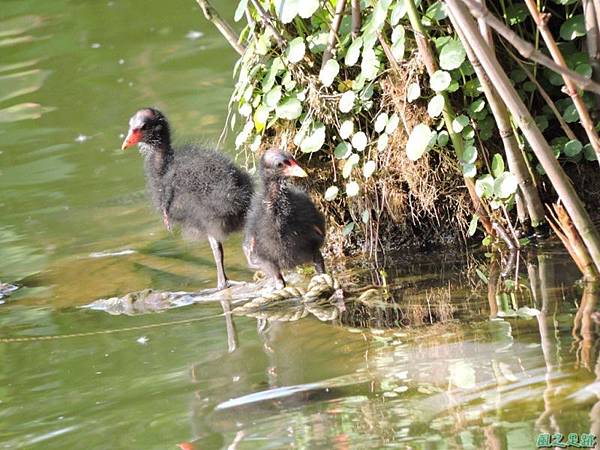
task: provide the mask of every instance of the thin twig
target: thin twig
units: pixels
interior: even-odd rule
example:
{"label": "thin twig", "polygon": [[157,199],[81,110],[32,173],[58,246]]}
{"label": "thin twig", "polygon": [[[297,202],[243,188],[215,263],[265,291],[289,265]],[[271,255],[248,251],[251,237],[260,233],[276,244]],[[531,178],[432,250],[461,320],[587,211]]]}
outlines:
{"label": "thin twig", "polygon": [[[562,75],[565,83],[566,91],[571,98],[579,115],[580,121],[597,156],[600,165],[600,139],[592,121],[589,111],[580,95],[574,82],[567,76]],[[561,52],[548,27],[549,14],[545,13],[540,13],[536,4],[533,0],[526,0],[526,4],[539,29],[544,40],[555,62],[560,66],[566,69],[567,65],[565,60]]]}
{"label": "thin twig", "polygon": [[333,49],[338,39],[338,34],[341,23],[343,17],[346,4],[346,0],[338,0],[336,7],[335,13],[333,18],[329,34],[326,48],[323,54],[321,68],[322,69],[325,65],[331,58],[333,53]]}
{"label": "thin twig", "polygon": [[272,19],[269,13],[265,11],[258,0],[250,0],[253,5],[257,11],[265,27],[269,29],[275,38],[279,47],[283,49],[285,46],[285,41],[283,37],[275,27],[273,23]]}
{"label": "thin twig", "polygon": [[570,180],[556,159],[551,148],[536,124],[527,108],[510,82],[508,77],[481,36],[472,18],[462,2],[470,0],[444,0],[456,20],[457,26],[461,28],[465,36],[501,97],[504,101],[529,143],[538,160],[548,176],[551,183],[561,199],[579,234],[584,242],[597,269],[600,269],[600,237],[589,215],[578,196]]}
{"label": "thin twig", "polygon": [[600,95],[600,84],[589,79],[568,68],[562,67],[538,50],[530,43],[524,40],[501,21],[491,14],[489,10],[478,3],[474,0],[460,0],[470,8],[472,14],[478,19],[483,19],[495,30],[503,37],[524,57],[532,60],[560,74],[569,77],[581,89],[594,92]]}
{"label": "thin twig", "polygon": [[211,5],[208,0],[196,0],[196,2],[201,8],[206,19],[213,23],[234,50],[241,55],[243,55],[246,47],[239,42],[239,37],[227,22],[221,18],[217,11]]}
{"label": "thin twig", "polygon": [[351,0],[352,18],[352,30],[351,34],[353,39],[359,36],[362,22],[360,3],[360,0]]}

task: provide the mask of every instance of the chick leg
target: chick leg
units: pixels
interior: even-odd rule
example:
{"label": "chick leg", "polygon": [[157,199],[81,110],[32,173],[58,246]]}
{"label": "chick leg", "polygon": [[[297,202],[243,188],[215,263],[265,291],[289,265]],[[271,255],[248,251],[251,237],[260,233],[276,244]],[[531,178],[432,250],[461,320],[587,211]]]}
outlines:
{"label": "chick leg", "polygon": [[326,273],[325,265],[323,257],[320,251],[321,250],[317,250],[314,255],[313,259],[315,266],[316,271],[318,274],[322,274]]}
{"label": "chick leg", "polygon": [[212,250],[217,270],[217,276],[218,280],[217,289],[220,290],[224,289],[228,287],[228,281],[227,277],[225,273],[224,264],[223,250],[222,243],[212,236],[208,235],[208,240]]}

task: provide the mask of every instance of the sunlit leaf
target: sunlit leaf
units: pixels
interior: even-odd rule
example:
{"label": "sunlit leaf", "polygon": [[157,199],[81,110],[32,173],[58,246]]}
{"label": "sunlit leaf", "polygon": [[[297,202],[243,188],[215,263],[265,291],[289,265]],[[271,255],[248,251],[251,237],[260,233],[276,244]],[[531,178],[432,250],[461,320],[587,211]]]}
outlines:
{"label": "sunlit leaf", "polygon": [[346,142],[340,142],[336,147],[334,151],[334,154],[336,158],[341,159],[346,159],[351,153],[351,146]]}
{"label": "sunlit leaf", "polygon": [[475,146],[473,145],[469,145],[464,147],[462,158],[463,162],[474,164],[477,158],[477,150]]}
{"label": "sunlit leaf", "polygon": [[578,37],[586,35],[585,23],[583,15],[576,15],[563,22],[560,28],[560,35],[563,40],[570,41]]}
{"label": "sunlit leaf", "polygon": [[377,142],[377,147],[378,151],[382,152],[386,148],[388,143],[389,137],[386,133],[384,133],[380,135]]}
{"label": "sunlit leaf", "polygon": [[357,37],[352,43],[349,48],[345,56],[345,65],[349,67],[354,66],[357,62],[360,55],[360,51],[363,44],[363,41],[361,37]]}
{"label": "sunlit leaf", "polygon": [[582,143],[578,140],[569,140],[565,145],[563,151],[565,155],[569,157],[573,157],[580,153],[582,151],[583,147]]}
{"label": "sunlit leaf", "polygon": [[415,82],[412,82],[407,88],[407,100],[410,104],[411,103],[420,97],[421,93],[421,90],[419,84]]}
{"label": "sunlit leaf", "polygon": [[354,130],[354,122],[349,119],[344,121],[341,125],[339,130],[340,136],[342,139],[346,139],[350,137],[353,134]]}
{"label": "sunlit leaf", "polygon": [[264,105],[271,111],[276,108],[282,96],[282,91],[281,86],[277,85],[270,90],[265,96]]}
{"label": "sunlit leaf", "polygon": [[501,154],[495,153],[492,159],[492,171],[493,175],[497,178],[501,176],[504,173],[505,167],[504,161]]}
{"label": "sunlit leaf", "polygon": [[447,17],[447,14],[444,3],[437,1],[431,5],[427,10],[425,15],[428,18],[439,22]]}
{"label": "sunlit leaf", "polygon": [[392,25],[393,26],[394,26],[406,15],[407,11],[406,0],[398,0],[395,6],[392,11],[390,21]]}
{"label": "sunlit leaf", "polygon": [[489,174],[485,174],[475,181],[475,186],[476,194],[481,198],[489,198],[493,195],[494,191],[494,178]]}
{"label": "sunlit leaf", "polygon": [[322,124],[317,124],[313,129],[311,133],[304,137],[300,146],[300,150],[305,153],[310,153],[315,152],[321,149],[325,141],[326,133],[325,126]]}
{"label": "sunlit leaf", "polygon": [[434,118],[438,116],[442,113],[444,106],[444,98],[442,94],[437,94],[430,100],[428,104],[427,111],[430,117]]}
{"label": "sunlit leaf", "polygon": [[240,0],[236,9],[234,16],[234,21],[237,22],[244,16],[247,6],[248,0]]}
{"label": "sunlit leaf", "polygon": [[375,121],[374,127],[376,132],[381,133],[385,128],[388,122],[388,113],[384,112],[378,115]]}
{"label": "sunlit leaf", "polygon": [[363,174],[365,178],[368,178],[372,176],[376,169],[376,165],[375,161],[369,160],[364,164],[363,169]]}
{"label": "sunlit leaf", "polygon": [[292,120],[297,119],[302,113],[302,106],[301,102],[297,99],[293,97],[289,97],[276,106],[276,116],[283,119]]}
{"label": "sunlit leaf", "polygon": [[342,235],[345,236],[349,235],[353,230],[355,226],[355,223],[353,222],[348,222],[350,223],[346,224],[342,230]]}
{"label": "sunlit leaf", "polygon": [[296,63],[300,61],[304,58],[306,47],[304,41],[302,37],[297,37],[290,42],[286,51],[287,58],[290,63]]}
{"label": "sunlit leaf", "polygon": [[450,74],[443,70],[438,70],[430,77],[430,86],[434,91],[439,92],[446,90],[449,86],[452,80]]}
{"label": "sunlit leaf", "polygon": [[452,127],[454,132],[457,133],[461,133],[465,126],[469,125],[469,119],[468,117],[464,115],[460,115],[455,118],[452,123]]}
{"label": "sunlit leaf", "polygon": [[353,147],[358,151],[362,151],[366,148],[368,141],[368,139],[365,133],[361,131],[359,131],[352,136],[352,138],[351,142]]}
{"label": "sunlit leaf", "polygon": [[397,113],[394,113],[389,119],[386,126],[385,130],[386,134],[391,135],[397,128],[399,124],[399,117]]}
{"label": "sunlit leaf", "polygon": [[509,172],[504,172],[501,176],[496,179],[494,183],[494,194],[501,199],[505,199],[516,192],[518,185],[517,181],[515,176]]}
{"label": "sunlit leaf", "polygon": [[391,36],[392,42],[391,50],[394,57],[397,61],[402,61],[404,57],[405,47],[405,28],[401,25],[397,25],[394,29]]}
{"label": "sunlit leaf", "polygon": [[406,150],[408,158],[413,161],[418,160],[426,151],[432,135],[432,130],[425,124],[422,123],[415,126],[412,130],[406,145]]}
{"label": "sunlit leaf", "polygon": [[462,171],[464,176],[470,178],[472,178],[476,176],[477,172],[476,166],[474,164],[470,163],[464,163],[462,166]]}
{"label": "sunlit leaf", "polygon": [[349,197],[353,197],[357,195],[358,195],[360,188],[357,182],[353,181],[352,181],[346,184],[346,193]]}
{"label": "sunlit leaf", "polygon": [[472,221],[471,219],[467,233],[469,237],[474,235],[477,230],[478,221],[479,219],[479,215],[477,214],[473,214]]}
{"label": "sunlit leaf", "polygon": [[337,197],[339,190],[340,189],[336,186],[330,186],[326,191],[324,195],[324,199],[327,201],[331,201],[335,199]]}
{"label": "sunlit leaf", "polygon": [[339,72],[339,66],[338,62],[334,59],[329,59],[321,70],[319,76],[319,78],[323,85],[327,87],[331,86],[335,78]]}
{"label": "sunlit leaf", "polygon": [[446,146],[448,143],[449,139],[449,135],[447,131],[443,130],[444,131],[439,132],[437,136],[437,144],[442,147]]}
{"label": "sunlit leaf", "polygon": [[352,110],[354,103],[356,95],[353,91],[346,91],[341,97],[339,103],[339,110],[343,113],[347,113]]}
{"label": "sunlit leaf", "polygon": [[452,70],[457,68],[461,66],[464,61],[466,57],[465,51],[461,43],[458,39],[452,39],[442,48],[439,59],[440,63],[440,67],[445,70]]}
{"label": "sunlit leaf", "polygon": [[255,111],[253,116],[254,126],[257,132],[259,133],[263,131],[266,125],[267,119],[268,121],[269,112],[268,108],[261,104]]}
{"label": "sunlit leaf", "polygon": [[309,0],[273,0],[275,7],[275,11],[282,23],[287,24],[291,22],[298,14],[300,7],[301,3]]}
{"label": "sunlit leaf", "polygon": [[377,75],[379,71],[380,66],[380,62],[375,52],[372,48],[363,49],[362,55],[361,68],[361,72],[366,80],[370,80],[374,79]]}
{"label": "sunlit leaf", "polygon": [[310,18],[317,10],[319,7],[319,0],[302,0],[300,3],[301,6],[298,7],[298,14],[301,18],[306,19]]}

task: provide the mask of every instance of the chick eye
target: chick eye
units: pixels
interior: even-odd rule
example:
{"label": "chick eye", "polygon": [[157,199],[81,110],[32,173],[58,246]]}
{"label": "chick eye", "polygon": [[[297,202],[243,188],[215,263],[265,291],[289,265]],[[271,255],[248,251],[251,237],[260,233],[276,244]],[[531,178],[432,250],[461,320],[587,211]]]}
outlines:
{"label": "chick eye", "polygon": [[283,162],[279,162],[277,165],[278,168],[282,168],[284,165],[284,163]]}

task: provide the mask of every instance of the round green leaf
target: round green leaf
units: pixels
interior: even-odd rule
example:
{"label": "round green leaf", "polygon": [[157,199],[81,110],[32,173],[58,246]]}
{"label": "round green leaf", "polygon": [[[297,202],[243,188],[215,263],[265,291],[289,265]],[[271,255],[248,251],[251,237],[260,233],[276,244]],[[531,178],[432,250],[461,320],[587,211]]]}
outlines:
{"label": "round green leaf", "polygon": [[584,19],[584,15],[577,15],[570,18],[563,22],[560,28],[560,35],[563,40],[570,41],[578,37],[583,36],[586,34]]}
{"label": "round green leaf", "polygon": [[495,153],[492,159],[492,171],[493,175],[497,178],[501,176],[504,173],[505,167],[504,161],[501,154]]}
{"label": "round green leaf", "polygon": [[377,142],[377,147],[378,151],[382,151],[386,148],[388,143],[389,137],[386,133],[384,133],[380,135]]}
{"label": "round green leaf", "polygon": [[304,41],[302,37],[297,37],[290,42],[286,51],[287,58],[290,63],[296,63],[302,60],[305,54],[306,48]]}
{"label": "round green leaf", "polygon": [[294,120],[298,118],[302,113],[302,105],[300,101],[293,97],[291,97],[284,100],[284,101],[277,105],[276,110],[276,117],[289,120]]}
{"label": "round green leaf", "polygon": [[248,0],[240,0],[236,9],[234,16],[234,21],[237,22],[244,16],[247,6]]}
{"label": "round green leaf", "polygon": [[407,155],[410,160],[415,161],[419,159],[425,152],[431,139],[432,133],[431,129],[425,124],[422,123],[415,126],[412,131],[407,142],[406,149]]}
{"label": "round green leaf", "polygon": [[394,29],[392,33],[392,44],[391,48],[392,54],[397,61],[402,61],[404,57],[405,47],[405,28],[401,25],[397,25]]}
{"label": "round green leaf", "polygon": [[444,106],[444,98],[442,94],[437,94],[430,100],[428,104],[427,111],[430,117],[434,118],[438,116],[442,113]]}
{"label": "round green leaf", "polygon": [[468,117],[464,115],[460,115],[455,118],[452,123],[452,127],[454,132],[457,133],[461,133],[465,126],[469,125],[469,119]]}
{"label": "round green leaf", "polygon": [[269,114],[269,109],[265,106],[261,104],[255,111],[253,116],[254,126],[257,132],[259,133],[264,130]]}
{"label": "round green leaf", "polygon": [[339,130],[340,136],[343,139],[347,139],[353,134],[354,130],[354,125],[353,121],[348,119],[344,121],[341,125]]}
{"label": "round green leaf", "polygon": [[441,147],[443,147],[447,145],[449,141],[449,135],[447,131],[444,130],[437,134],[437,144]]}
{"label": "round green leaf", "polygon": [[329,59],[319,73],[319,78],[323,85],[327,87],[331,86],[335,78],[339,72],[339,66],[338,62],[334,59]]}
{"label": "round green leaf", "polygon": [[394,26],[406,15],[407,11],[406,0],[398,0],[395,6],[392,11],[390,21],[392,25],[393,26]]}
{"label": "round green leaf", "polygon": [[370,80],[374,79],[377,75],[379,71],[380,66],[380,62],[375,52],[372,48],[365,48],[362,53],[361,70],[361,74],[364,76],[366,80]]}
{"label": "round green leaf", "polygon": [[419,84],[415,82],[412,82],[407,88],[407,100],[410,104],[411,103],[420,97],[421,91]]}
{"label": "round green leaf", "polygon": [[352,171],[354,166],[359,162],[360,158],[358,154],[354,153],[353,152],[345,162],[342,171],[342,176],[347,179],[350,175]]}
{"label": "round green leaf", "polygon": [[477,170],[475,165],[471,163],[464,163],[462,167],[463,171],[463,175],[466,177],[471,178],[475,177],[477,173]]}
{"label": "round green leaf", "polygon": [[451,39],[448,43],[443,46],[440,55],[439,62],[440,60],[440,67],[445,70],[453,70],[458,68],[465,61],[466,55],[465,51],[461,43],[458,39]]}
{"label": "round green leaf", "polygon": [[471,163],[471,164],[475,163],[475,162],[477,158],[477,150],[475,146],[473,145],[468,145],[470,146],[466,146],[463,152],[462,159],[464,163]]}
{"label": "round green leaf", "polygon": [[[302,5],[298,7],[298,14],[301,18],[306,19],[310,18],[316,12],[319,7],[319,0],[302,0],[300,4]],[[284,1],[290,1],[286,0]]]}
{"label": "round green leaf", "polygon": [[494,191],[494,181],[493,177],[489,174],[485,174],[475,181],[475,190],[477,195],[481,198],[489,198],[493,195]]}
{"label": "round green leaf", "polygon": [[339,110],[343,113],[347,113],[351,111],[354,104],[355,98],[356,96],[354,92],[350,90],[351,91],[346,91],[341,97],[339,103]]}
{"label": "round green leaf", "polygon": [[587,161],[597,161],[597,156],[591,144],[586,144],[583,149],[584,152],[584,156]]}
{"label": "round green leaf", "polygon": [[566,156],[571,157],[575,156],[581,152],[583,148],[583,146],[581,142],[577,140],[569,140],[565,145],[563,151]]}
{"label": "round green leaf", "polygon": [[352,181],[346,184],[346,193],[349,197],[353,197],[357,195],[358,195],[360,189],[358,183],[354,181]]}
{"label": "round green leaf", "polygon": [[340,142],[336,147],[334,151],[334,154],[336,158],[341,159],[346,159],[351,153],[351,146],[346,142]]}
{"label": "round green leaf", "polygon": [[451,83],[452,79],[449,73],[443,70],[438,70],[430,77],[430,85],[433,90],[437,92],[441,92],[447,89]]}
{"label": "round green leaf", "polygon": [[300,7],[301,0],[274,0],[275,7],[275,11],[282,23],[287,24],[291,22],[298,14]]}
{"label": "round green leaf", "polygon": [[516,192],[518,185],[517,181],[515,176],[509,172],[504,172],[501,176],[496,179],[494,183],[494,194],[501,199],[505,199]]}
{"label": "round green leaf", "polygon": [[337,196],[340,189],[336,186],[330,186],[326,191],[324,195],[324,197],[326,201],[330,201],[334,200]]}
{"label": "round green leaf", "polygon": [[322,124],[318,124],[312,131],[312,133],[304,137],[300,146],[300,150],[305,153],[310,153],[315,152],[321,149],[325,141],[325,126]]}
{"label": "round green leaf", "polygon": [[352,138],[351,142],[353,147],[358,151],[362,151],[366,148],[368,141],[368,139],[365,133],[361,131],[359,131],[352,136]]}
{"label": "round green leaf", "polygon": [[264,105],[271,111],[275,109],[279,102],[282,96],[282,91],[281,86],[277,85],[270,90],[266,95],[265,93]]}

